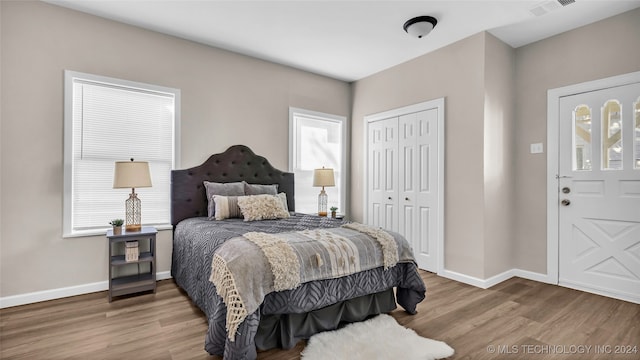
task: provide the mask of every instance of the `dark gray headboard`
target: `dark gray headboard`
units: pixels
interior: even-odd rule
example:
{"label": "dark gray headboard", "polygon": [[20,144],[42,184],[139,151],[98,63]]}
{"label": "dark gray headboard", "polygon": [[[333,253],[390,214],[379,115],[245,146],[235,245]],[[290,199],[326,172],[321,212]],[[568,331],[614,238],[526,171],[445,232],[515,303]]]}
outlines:
{"label": "dark gray headboard", "polygon": [[243,181],[254,184],[278,184],[279,192],[286,192],[289,211],[295,211],[294,192],[294,174],[275,169],[264,157],[257,155],[249,148],[243,145],[235,145],[228,148],[224,153],[211,155],[202,165],[182,170],[173,170],[171,176],[171,222],[174,227],[185,218],[207,216],[207,200],[203,181],[220,182],[232,182]]}

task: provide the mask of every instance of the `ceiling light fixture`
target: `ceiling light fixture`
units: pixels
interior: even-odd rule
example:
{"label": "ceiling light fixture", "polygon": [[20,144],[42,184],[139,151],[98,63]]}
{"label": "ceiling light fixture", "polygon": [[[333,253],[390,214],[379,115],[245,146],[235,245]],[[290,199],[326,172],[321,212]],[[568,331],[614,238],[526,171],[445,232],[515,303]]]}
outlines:
{"label": "ceiling light fixture", "polygon": [[429,16],[419,16],[413,18],[406,21],[403,27],[405,31],[409,34],[418,38],[425,36],[431,32],[435,27],[437,23],[437,19],[433,17]]}

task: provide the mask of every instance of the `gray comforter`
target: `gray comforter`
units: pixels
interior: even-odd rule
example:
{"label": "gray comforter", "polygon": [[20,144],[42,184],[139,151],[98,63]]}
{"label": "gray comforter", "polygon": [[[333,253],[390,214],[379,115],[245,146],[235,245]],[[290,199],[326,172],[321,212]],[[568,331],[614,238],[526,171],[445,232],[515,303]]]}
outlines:
{"label": "gray comforter", "polygon": [[287,219],[245,222],[241,219],[230,219],[222,221],[210,221],[205,218],[193,218],[184,220],[177,225],[174,234],[172,274],[178,285],[186,291],[192,300],[206,315],[209,326],[205,341],[205,349],[209,354],[222,355],[226,359],[256,359],[256,350],[254,340],[261,314],[276,314],[303,313],[349,299],[386,290],[392,287],[397,287],[397,301],[408,313],[415,313],[416,305],[425,297],[425,286],[418,273],[414,263],[400,263],[386,271],[381,267],[335,279],[323,280],[306,283],[293,290],[277,292],[267,295],[261,307],[247,317],[241,325],[234,342],[228,339],[226,329],[226,306],[223,301],[217,294],[214,286],[209,280],[213,253],[224,241],[251,231],[258,231],[272,233],[319,228],[327,228],[340,226],[342,221],[308,215],[297,214]]}

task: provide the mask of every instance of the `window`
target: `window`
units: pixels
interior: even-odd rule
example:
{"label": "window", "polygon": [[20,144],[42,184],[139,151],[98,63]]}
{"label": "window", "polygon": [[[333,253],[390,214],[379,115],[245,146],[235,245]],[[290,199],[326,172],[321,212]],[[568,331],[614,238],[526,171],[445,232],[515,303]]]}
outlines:
{"label": "window", "polygon": [[580,105],[573,111],[574,129],[574,145],[573,170],[591,170],[591,155],[592,151],[591,130],[591,111],[589,107],[585,105]]}
{"label": "window", "polygon": [[340,213],[344,213],[346,182],[346,118],[339,116],[320,113],[290,107],[289,171],[295,173],[295,204],[297,212],[308,213],[318,213],[318,196],[321,188],[313,188],[313,170],[317,168],[333,168],[336,186],[324,188],[328,196],[328,208],[335,206]]}
{"label": "window", "polygon": [[609,100],[602,109],[602,119],[603,123],[602,136],[602,157],[602,170],[622,170],[623,145],[622,140],[622,123],[621,104],[616,100]]}
{"label": "window", "polygon": [[149,162],[152,183],[152,187],[136,189],[142,204],[142,225],[170,225],[170,172],[176,165],[178,142],[180,91],[174,89],[70,71],[65,71],[64,171],[64,236],[79,236],[103,233],[110,220],[116,218],[125,218],[125,201],[132,189],[113,189],[113,174],[115,161],[125,161],[131,159]]}

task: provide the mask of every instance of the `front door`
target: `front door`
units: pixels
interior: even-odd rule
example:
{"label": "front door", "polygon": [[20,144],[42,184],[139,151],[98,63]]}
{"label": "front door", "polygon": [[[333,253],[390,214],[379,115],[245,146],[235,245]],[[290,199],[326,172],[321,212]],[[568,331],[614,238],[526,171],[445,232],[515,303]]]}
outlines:
{"label": "front door", "polygon": [[559,251],[558,284],[640,303],[640,83],[632,84],[561,97],[559,107],[558,209]]}

